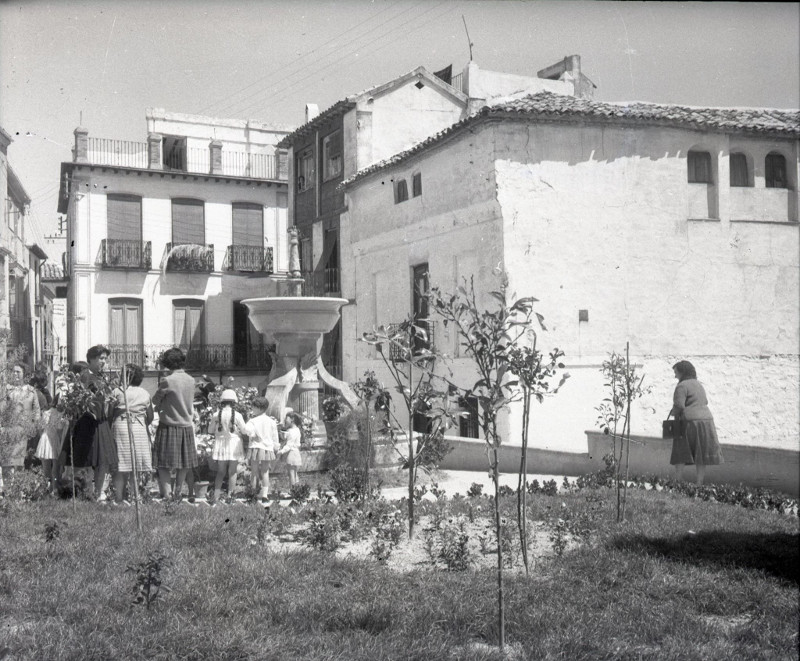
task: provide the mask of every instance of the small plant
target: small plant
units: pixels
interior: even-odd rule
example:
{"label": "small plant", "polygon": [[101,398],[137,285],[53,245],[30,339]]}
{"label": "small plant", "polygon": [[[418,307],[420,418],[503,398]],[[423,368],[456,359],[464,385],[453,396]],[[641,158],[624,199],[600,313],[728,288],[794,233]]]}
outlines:
{"label": "small plant", "polygon": [[438,483],[432,483],[429,490],[432,495],[438,500],[444,498],[446,494],[445,490],[439,487]]}
{"label": "small plant", "polygon": [[414,487],[413,495],[415,503],[419,503],[422,499],[428,492],[428,488],[427,485],[423,485],[419,486]]}
{"label": "small plant", "polygon": [[56,541],[61,535],[61,525],[56,521],[54,521],[49,523],[45,524],[44,536],[45,542],[52,543]]}
{"label": "small plant", "polygon": [[43,475],[39,467],[35,467],[29,470],[24,470],[16,469],[13,474],[5,481],[4,492],[7,499],[18,502],[34,502],[46,498],[49,492],[49,486],[48,481]]}
{"label": "small plant", "polygon": [[471,563],[471,554],[468,546],[469,535],[466,531],[466,521],[461,517],[454,517],[441,525],[437,531],[438,543],[438,549],[437,558],[443,561],[448,571],[465,571]]}
{"label": "small plant", "polygon": [[471,498],[474,497],[478,497],[482,496],[483,492],[483,485],[479,483],[472,483],[468,490],[466,495]]}
{"label": "small plant", "polygon": [[498,492],[500,497],[507,497],[515,495],[516,491],[511,487],[507,485],[500,485]]}
{"label": "small plant", "polygon": [[329,471],[330,487],[333,492],[335,497],[341,502],[350,502],[363,500],[371,497],[375,495],[379,492],[380,485],[368,486],[366,481],[364,472],[356,467],[348,465],[340,465]]}
{"label": "small plant", "polygon": [[335,511],[330,509],[317,509],[313,508],[309,510],[307,527],[300,534],[300,538],[303,543],[313,548],[324,551],[333,552],[340,546],[342,533],[340,520]]}
{"label": "small plant", "polygon": [[289,493],[293,502],[300,503],[307,501],[311,493],[311,489],[310,485],[302,483],[296,483],[298,484],[291,485]]}
{"label": "small plant", "polygon": [[568,524],[564,519],[559,518],[550,533],[549,538],[552,544],[553,550],[557,557],[561,557],[564,553],[568,544]]}
{"label": "small plant", "polygon": [[160,553],[150,552],[146,560],[127,567],[126,571],[134,574],[134,585],[132,591],[134,596],[130,606],[143,605],[149,610],[159,596],[161,590],[169,591],[168,587],[163,585],[162,572],[170,563],[169,557]]}
{"label": "small plant", "polygon": [[325,397],[322,402],[322,418],[324,422],[334,422],[340,419],[346,410],[346,407],[343,398],[339,395]]}
{"label": "small plant", "polygon": [[370,553],[380,564],[386,564],[393,551],[399,543],[401,539],[404,526],[402,515],[398,509],[392,512],[382,514],[374,530],[374,536],[371,548]]}

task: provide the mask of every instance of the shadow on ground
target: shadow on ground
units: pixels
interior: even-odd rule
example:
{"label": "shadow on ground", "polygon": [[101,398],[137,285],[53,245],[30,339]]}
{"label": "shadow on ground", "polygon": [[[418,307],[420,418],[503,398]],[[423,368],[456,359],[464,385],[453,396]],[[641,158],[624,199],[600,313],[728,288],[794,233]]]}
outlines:
{"label": "shadow on ground", "polygon": [[658,556],[674,561],[731,568],[737,567],[762,571],[773,576],[796,584],[800,583],[800,535],[787,533],[753,534],[719,531],[689,533],[681,537],[655,538],[642,536],[620,537],[611,542],[611,547],[630,552]]}

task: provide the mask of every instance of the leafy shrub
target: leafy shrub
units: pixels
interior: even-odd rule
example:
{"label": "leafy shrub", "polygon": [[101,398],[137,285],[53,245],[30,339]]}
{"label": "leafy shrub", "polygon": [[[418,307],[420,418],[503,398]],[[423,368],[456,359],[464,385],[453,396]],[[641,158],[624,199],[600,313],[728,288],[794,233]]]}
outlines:
{"label": "leafy shrub", "polygon": [[49,492],[49,484],[47,479],[43,475],[41,470],[37,467],[30,470],[16,470],[5,479],[4,492],[7,499],[18,502],[34,502],[46,498]]}
{"label": "leafy shrub", "polygon": [[435,532],[436,539],[434,543],[437,550],[436,558],[443,561],[448,571],[463,571],[468,568],[472,560],[468,544],[469,540],[469,535],[466,530],[466,522],[462,516],[451,518],[440,525]]}
{"label": "leafy shrub", "polygon": [[381,514],[379,519],[376,523],[372,545],[369,553],[381,564],[385,564],[388,560],[391,554],[401,540],[404,527],[404,520],[400,511],[396,509],[394,511]]}
{"label": "leafy shrub", "polygon": [[302,483],[296,483],[298,484],[291,485],[289,493],[292,501],[299,503],[303,503],[310,497],[311,489],[310,485]]}
{"label": "leafy shrub", "polygon": [[342,539],[341,523],[335,507],[325,506],[317,508],[309,508],[306,513],[307,519],[307,525],[298,535],[301,542],[316,549],[331,552],[335,551],[341,545]]}
{"label": "leafy shrub", "polygon": [[146,560],[128,566],[126,571],[135,574],[134,585],[132,590],[134,597],[130,605],[145,605],[148,611],[159,595],[161,590],[170,591],[163,583],[161,573],[170,563],[169,557],[160,553],[150,552]]}
{"label": "leafy shrub", "polygon": [[480,497],[483,493],[483,485],[479,483],[472,483],[468,490],[466,495],[469,497]]}
{"label": "leafy shrub", "polygon": [[[446,456],[454,448],[444,436],[443,430],[437,433],[431,434],[424,434],[420,440],[420,445],[421,449],[416,459],[416,465],[429,470],[436,468]],[[406,462],[402,468],[408,467]]]}
{"label": "leafy shrub", "polygon": [[501,497],[506,497],[515,495],[516,491],[511,487],[507,485],[500,485],[498,492]]}
{"label": "leafy shrub", "polygon": [[366,477],[363,470],[354,466],[345,464],[341,464],[329,472],[330,487],[337,499],[341,502],[349,502],[358,501],[377,496],[380,490],[380,484],[374,485],[367,485]]}

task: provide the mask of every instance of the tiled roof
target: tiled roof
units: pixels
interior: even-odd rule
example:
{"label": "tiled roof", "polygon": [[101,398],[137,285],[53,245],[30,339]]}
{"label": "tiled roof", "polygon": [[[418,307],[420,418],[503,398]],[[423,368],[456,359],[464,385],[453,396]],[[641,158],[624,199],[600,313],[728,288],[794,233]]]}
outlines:
{"label": "tiled roof", "polygon": [[41,267],[41,274],[42,280],[52,281],[57,280],[64,280],[64,273],[62,265],[48,260],[43,263]]}
{"label": "tiled roof", "polygon": [[400,162],[473,124],[491,118],[508,118],[521,117],[569,123],[587,121],[637,126],[650,125],[731,133],[769,134],[790,137],[800,136],[800,111],[760,108],[714,108],[656,104],[639,102],[623,103],[606,103],[546,92],[539,93],[482,107],[474,114],[404,151],[361,170],[342,183],[339,187],[344,187],[370,174]]}

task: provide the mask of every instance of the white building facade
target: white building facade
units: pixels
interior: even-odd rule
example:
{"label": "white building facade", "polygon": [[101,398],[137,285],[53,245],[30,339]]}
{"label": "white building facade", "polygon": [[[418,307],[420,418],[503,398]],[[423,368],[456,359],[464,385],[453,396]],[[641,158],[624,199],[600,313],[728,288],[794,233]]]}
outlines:
{"label": "white building facade", "polygon": [[63,163],[59,212],[67,214],[68,340],[71,361],[83,360],[88,348],[99,343],[110,347],[112,364],[132,362],[154,370],[159,353],[170,346],[182,346],[188,355],[187,367],[194,370],[266,369],[269,363],[268,348],[249,322],[241,299],[279,294],[279,281],[288,268],[287,217],[287,190],[285,162],[275,145],[288,131],[252,122],[208,118],[147,110],[148,139],[145,144],[90,138],[86,129],[77,129],[73,162]]}
{"label": "white building facade", "polygon": [[[797,451],[800,408],[798,377],[799,329],[798,144],[800,113],[792,111],[685,108],[644,104],[615,105],[544,92],[489,107],[400,155],[361,171],[344,184],[347,212],[342,218],[343,295],[356,301],[343,315],[344,379],[351,380],[381,365],[373,349],[355,340],[374,326],[401,321],[415,309],[414,283],[423,280],[452,292],[464,277],[474,279],[476,291],[485,293],[497,288],[499,271],[507,272],[511,292],[537,298],[548,330],[540,334],[540,349],[562,348],[571,377],[561,392],[533,409],[530,439],[535,448],[586,453],[586,430],[597,428],[597,408],[605,395],[600,365],[611,351],[624,352],[627,341],[650,390],[633,411],[633,433],[660,436],[660,422],[669,412],[674,379],[670,365],[682,359],[693,361],[707,390],[722,442]],[[452,356],[456,377],[469,381],[469,365],[460,355],[456,336],[434,320],[434,344]],[[520,414],[513,406],[503,419],[503,437],[513,445],[521,439]],[[399,199],[396,190],[404,180],[409,194]]]}

